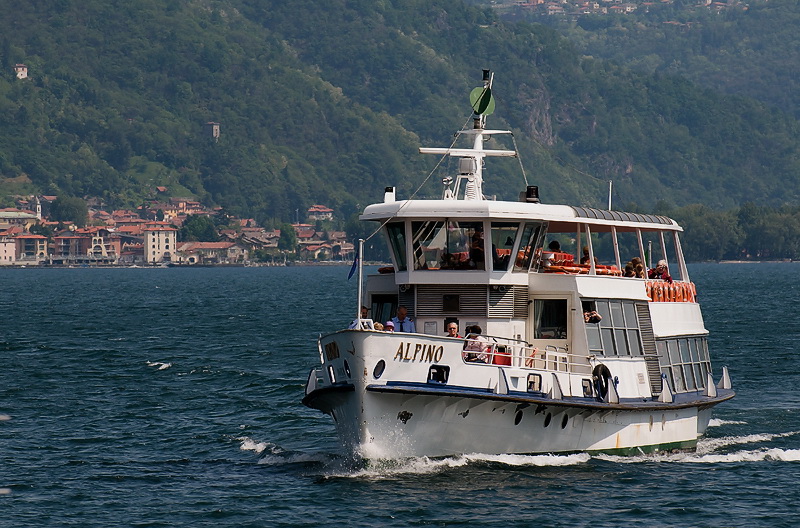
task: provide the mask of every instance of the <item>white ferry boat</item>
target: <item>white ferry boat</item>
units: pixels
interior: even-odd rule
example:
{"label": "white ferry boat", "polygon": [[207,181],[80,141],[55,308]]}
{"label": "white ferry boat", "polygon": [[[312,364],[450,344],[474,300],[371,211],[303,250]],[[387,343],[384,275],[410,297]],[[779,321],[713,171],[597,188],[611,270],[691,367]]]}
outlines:
{"label": "white ferry boat", "polygon": [[[454,157],[458,175],[443,179],[442,199],[396,201],[394,188],[386,188],[384,202],[367,206],[360,219],[378,223],[392,254],[392,265],[367,278],[364,293],[359,282],[359,300],[371,310],[371,317],[354,321],[355,329],[344,329],[319,338],[320,364],[309,373],[303,403],[332,417],[346,451],[360,458],[373,459],[462,454],[594,452],[632,453],[692,449],[709,424],[712,407],[735,396],[725,367],[715,384],[696,287],[690,280],[680,243],[681,226],[664,216],[541,203],[536,186],[528,186],[518,202],[487,200],[482,191],[485,158],[516,156],[516,151],[490,147],[510,131],[485,129],[486,118],[494,108],[491,71],[484,70],[483,85],[472,92],[473,124],[455,135],[470,142],[465,147],[421,148],[420,152]],[[623,276],[627,259],[633,267],[664,260],[669,268],[663,279]],[[377,323],[389,320],[401,306],[407,310],[415,332],[377,330]],[[447,327],[457,325],[459,337],[447,337]]]}

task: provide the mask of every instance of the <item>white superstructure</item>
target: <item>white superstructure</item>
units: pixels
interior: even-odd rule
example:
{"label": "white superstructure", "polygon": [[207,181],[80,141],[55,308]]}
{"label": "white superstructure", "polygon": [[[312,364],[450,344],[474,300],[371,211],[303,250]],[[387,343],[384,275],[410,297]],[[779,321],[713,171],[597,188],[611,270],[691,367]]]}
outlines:
{"label": "white superstructure", "polygon": [[[472,144],[465,148],[419,149],[423,152],[458,157],[457,178],[445,178],[442,199],[396,201],[394,189],[388,188],[384,203],[367,206],[361,220],[379,222],[392,254],[392,266],[367,278],[363,303],[371,308],[371,319],[360,320],[360,329],[344,330],[319,338],[320,365],[310,371],[303,403],[331,415],[346,449],[363,458],[438,456],[467,452],[518,453],[691,449],[708,425],[711,407],[734,396],[725,368],[714,385],[702,314],[682,256],[678,224],[667,217],[540,203],[537,187],[529,186],[517,202],[489,201],[482,194],[485,157],[517,155],[514,150],[486,150],[488,138],[509,132],[485,129],[486,115],[492,112],[491,73],[484,71],[484,86],[472,91],[473,128],[458,133]],[[375,331],[373,321],[389,320],[402,305],[415,321],[417,334]],[[665,260],[672,275],[668,280],[622,276],[626,260],[646,271]],[[447,324],[456,323],[463,338],[445,337]]]}

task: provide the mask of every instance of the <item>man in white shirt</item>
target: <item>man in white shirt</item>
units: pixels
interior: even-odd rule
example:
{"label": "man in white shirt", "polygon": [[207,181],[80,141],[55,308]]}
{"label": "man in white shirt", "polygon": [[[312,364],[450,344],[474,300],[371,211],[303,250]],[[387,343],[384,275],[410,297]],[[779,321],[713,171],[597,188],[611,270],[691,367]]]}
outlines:
{"label": "man in white shirt", "polygon": [[397,310],[397,316],[392,319],[395,328],[395,332],[417,333],[416,332],[414,321],[407,317],[408,312],[406,306],[399,306]]}

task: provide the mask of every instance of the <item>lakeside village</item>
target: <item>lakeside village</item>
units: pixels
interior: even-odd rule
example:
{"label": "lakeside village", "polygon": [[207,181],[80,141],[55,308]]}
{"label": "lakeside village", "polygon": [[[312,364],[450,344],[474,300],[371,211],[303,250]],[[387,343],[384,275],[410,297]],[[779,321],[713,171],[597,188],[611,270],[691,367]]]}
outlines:
{"label": "lakeside village", "polygon": [[[313,205],[307,210],[306,223],[291,224],[295,236],[283,236],[280,229],[268,229],[258,226],[254,219],[225,218],[228,228],[217,230],[215,242],[178,241],[179,230],[190,217],[201,216],[212,218],[220,213],[219,209],[208,209],[198,202],[183,198],[169,198],[162,202],[153,202],[137,211],[125,210],[107,211],[88,203],[88,224],[83,228],[72,223],[49,220],[49,210],[57,196],[15,196],[16,208],[0,208],[0,267],[57,266],[110,266],[285,265],[289,262],[351,261],[353,257],[354,244],[346,240],[346,232],[319,228],[333,220],[333,210],[323,205]],[[163,194],[166,188],[157,188]],[[287,248],[287,241],[294,246]]]}

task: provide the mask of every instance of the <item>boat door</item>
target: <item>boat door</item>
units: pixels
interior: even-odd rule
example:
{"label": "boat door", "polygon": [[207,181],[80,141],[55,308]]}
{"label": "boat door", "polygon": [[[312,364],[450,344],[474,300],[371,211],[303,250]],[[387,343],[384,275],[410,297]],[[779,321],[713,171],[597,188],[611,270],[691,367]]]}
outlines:
{"label": "boat door", "polygon": [[549,368],[559,370],[567,370],[568,356],[570,347],[572,330],[571,317],[571,299],[566,297],[550,296],[536,296],[533,301],[533,310],[530,317],[529,342],[542,353],[546,352],[549,361],[557,361],[557,365],[550,364],[546,365],[540,364],[532,365],[539,368]]}

